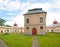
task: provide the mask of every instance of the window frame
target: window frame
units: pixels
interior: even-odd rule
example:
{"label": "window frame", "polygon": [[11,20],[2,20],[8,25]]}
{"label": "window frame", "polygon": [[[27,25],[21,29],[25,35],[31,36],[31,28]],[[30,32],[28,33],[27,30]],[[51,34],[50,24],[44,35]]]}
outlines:
{"label": "window frame", "polygon": [[40,21],[41,22],[43,22],[43,18],[41,16]]}
{"label": "window frame", "polygon": [[26,22],[27,23],[29,23],[29,19],[27,17]]}
{"label": "window frame", "polygon": [[43,29],[43,26],[40,26],[40,29]]}
{"label": "window frame", "polygon": [[27,27],[27,31],[29,28],[30,27]]}

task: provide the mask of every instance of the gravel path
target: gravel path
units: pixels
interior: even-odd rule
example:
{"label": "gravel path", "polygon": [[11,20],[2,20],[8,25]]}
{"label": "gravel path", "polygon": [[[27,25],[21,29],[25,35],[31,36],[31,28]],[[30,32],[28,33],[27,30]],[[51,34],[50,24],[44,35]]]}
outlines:
{"label": "gravel path", "polygon": [[37,36],[35,34],[33,42],[32,47],[39,47],[38,41],[37,40]]}
{"label": "gravel path", "polygon": [[8,47],[4,42],[0,39],[0,47]]}

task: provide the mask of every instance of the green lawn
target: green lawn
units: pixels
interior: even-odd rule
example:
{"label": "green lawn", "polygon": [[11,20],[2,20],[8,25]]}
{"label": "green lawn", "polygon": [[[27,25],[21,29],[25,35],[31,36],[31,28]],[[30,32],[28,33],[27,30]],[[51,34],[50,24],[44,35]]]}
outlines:
{"label": "green lawn", "polygon": [[[22,35],[18,33],[19,34],[13,33],[12,34],[4,36],[1,36],[0,34],[0,38],[10,47],[32,47],[33,36],[24,36],[22,33]],[[44,36],[37,36],[38,38],[38,40],[40,47],[60,47],[60,34],[54,33],[46,33],[46,35]]]}
{"label": "green lawn", "polygon": [[31,47],[33,39],[33,36],[26,36],[19,34],[15,34],[17,33],[13,34],[12,34],[4,36],[0,36],[1,39],[10,47]]}
{"label": "green lawn", "polygon": [[46,36],[38,36],[38,40],[40,47],[60,47],[60,34],[56,33],[47,33]]}

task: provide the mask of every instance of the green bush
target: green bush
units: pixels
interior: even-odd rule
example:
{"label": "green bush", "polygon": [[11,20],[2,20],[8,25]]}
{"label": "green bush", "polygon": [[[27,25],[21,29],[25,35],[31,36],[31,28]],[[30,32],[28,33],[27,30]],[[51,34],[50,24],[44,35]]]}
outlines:
{"label": "green bush", "polygon": [[2,36],[9,35],[9,33],[5,33],[1,35],[4,35]]}

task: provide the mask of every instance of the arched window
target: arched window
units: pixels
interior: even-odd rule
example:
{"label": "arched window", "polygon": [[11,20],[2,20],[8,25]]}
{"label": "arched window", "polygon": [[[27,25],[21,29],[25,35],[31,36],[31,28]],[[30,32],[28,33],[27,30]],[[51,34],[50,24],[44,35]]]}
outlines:
{"label": "arched window", "polygon": [[29,19],[27,19],[26,22],[29,23]]}
{"label": "arched window", "polygon": [[42,25],[40,28],[41,29],[43,29]]}
{"label": "arched window", "polygon": [[43,22],[43,18],[41,16],[40,21],[41,22]]}

